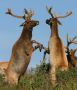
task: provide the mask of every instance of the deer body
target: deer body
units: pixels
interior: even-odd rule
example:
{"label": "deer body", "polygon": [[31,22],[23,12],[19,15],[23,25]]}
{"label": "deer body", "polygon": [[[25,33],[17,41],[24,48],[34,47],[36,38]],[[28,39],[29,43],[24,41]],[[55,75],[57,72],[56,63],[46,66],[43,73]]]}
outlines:
{"label": "deer body", "polygon": [[6,72],[8,81],[10,82],[8,83],[16,83],[17,85],[18,82],[18,78],[19,80],[20,76],[24,74],[30,61],[32,54],[33,50],[31,38],[32,38],[32,30],[27,30],[27,27],[26,29],[27,26],[24,26],[22,33],[19,39],[14,45],[12,49],[12,53],[8,67]]}
{"label": "deer body", "polygon": [[54,17],[54,16],[51,11],[52,9],[53,8],[49,8],[49,10],[47,6],[47,10],[49,14],[50,14],[52,18],[46,20],[46,25],[47,23],[50,27],[51,31],[51,35],[49,41],[49,46],[48,44],[49,48],[48,46],[49,50],[50,53],[49,56],[50,67],[51,65],[50,73],[51,83],[54,85],[58,84],[55,82],[57,82],[56,75],[56,69],[59,68],[63,71],[66,70],[67,72],[68,68],[68,64],[67,57],[66,56],[64,47],[63,42],[62,43],[60,36],[59,38],[58,29],[58,24],[62,25],[61,24],[59,20],[57,19],[59,18],[63,18],[68,16],[71,15],[72,12],[71,12],[64,16]]}
{"label": "deer body", "polygon": [[[13,79],[9,78],[13,76],[14,78],[14,72],[15,74],[16,79],[19,78],[20,75],[24,74],[30,61],[33,50],[31,39],[31,37],[30,33],[31,33],[33,32],[28,32],[24,29],[23,28],[23,32],[20,38],[15,44],[13,47],[12,52],[11,58],[7,69],[7,73],[8,79],[12,79],[11,80]],[[24,37],[23,35],[24,33]]]}
{"label": "deer body", "polygon": [[[59,68],[63,69],[65,66],[66,68],[67,69],[68,64],[66,60],[67,60],[64,50],[64,47],[62,46],[64,46],[60,38],[58,37],[50,37],[49,44],[50,56],[50,60],[51,66],[53,62],[55,67],[55,68]],[[53,42],[53,43],[52,44],[52,42]]]}
{"label": "deer body", "polygon": [[[19,39],[17,40],[12,49],[12,52],[8,67],[7,66],[6,74],[6,78],[5,76],[6,82],[7,80],[9,84],[18,84],[18,81],[20,78],[25,72],[27,68],[31,58],[32,54],[32,53],[34,50],[34,48],[32,46],[33,43],[31,39],[32,39],[32,31],[34,26],[35,28],[36,24],[37,26],[39,22],[38,21],[34,21],[30,19],[31,15],[30,17],[28,16],[27,15],[28,19],[22,24],[23,26],[23,30],[21,35]],[[7,14],[11,14],[10,15],[20,18],[19,17],[13,14],[12,14],[10,9],[9,8]],[[33,15],[31,14],[27,11],[28,14]]]}
{"label": "deer body", "polygon": [[51,29],[51,35],[49,41],[49,47],[50,53],[50,57],[51,61],[50,59],[51,64],[54,63],[56,68],[60,67],[63,68],[61,67],[66,67],[66,69],[68,65],[67,60],[65,53],[63,42],[61,40],[58,33],[58,28],[56,19],[55,18],[56,23],[55,21],[54,24],[53,23],[51,27],[50,25]]}
{"label": "deer body", "polygon": [[[61,68],[61,70],[67,70],[68,68],[68,64],[65,52],[63,43],[60,38],[58,32],[57,19],[56,18],[52,18],[51,20],[52,24],[50,24],[51,31],[51,35],[49,40],[49,44],[50,56],[49,54],[50,60],[49,58],[50,62],[49,60],[51,66],[51,70],[50,71],[52,83],[55,83],[52,81],[56,81],[56,75],[55,77],[56,71],[57,68]],[[49,22],[48,20],[47,22]]]}

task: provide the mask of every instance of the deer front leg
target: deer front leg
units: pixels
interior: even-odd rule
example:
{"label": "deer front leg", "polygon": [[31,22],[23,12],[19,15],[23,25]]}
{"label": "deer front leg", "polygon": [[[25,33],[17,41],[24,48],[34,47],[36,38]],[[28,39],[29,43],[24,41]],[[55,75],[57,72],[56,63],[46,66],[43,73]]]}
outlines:
{"label": "deer front leg", "polygon": [[49,48],[46,48],[44,52],[43,61],[45,58],[46,54],[50,54]]}
{"label": "deer front leg", "polygon": [[43,45],[42,44],[38,44],[34,47],[33,51],[34,51],[39,48],[40,53],[43,48]]}
{"label": "deer front leg", "polygon": [[39,49],[41,53],[41,50],[45,48],[43,45],[43,44],[36,42],[38,41],[32,40],[32,45],[33,43],[38,44],[34,47],[33,51],[34,51],[39,48]]}
{"label": "deer front leg", "polygon": [[53,86],[57,86],[58,85],[56,75],[56,68],[53,64],[50,70],[50,75],[51,83]]}
{"label": "deer front leg", "polygon": [[35,46],[35,50],[39,48],[40,52],[42,48],[43,49],[44,49],[46,52],[48,48],[44,47],[43,44],[40,43],[34,40],[32,40],[32,45],[34,43],[38,45]]}

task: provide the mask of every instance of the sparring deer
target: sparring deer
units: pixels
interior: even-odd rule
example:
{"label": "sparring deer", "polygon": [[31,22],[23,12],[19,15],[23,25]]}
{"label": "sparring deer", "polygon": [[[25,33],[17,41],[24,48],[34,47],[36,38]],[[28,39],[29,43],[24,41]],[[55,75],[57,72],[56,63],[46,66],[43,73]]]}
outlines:
{"label": "sparring deer", "polygon": [[[18,84],[18,82],[20,78],[25,72],[31,59],[32,53],[33,51],[39,47],[41,50],[42,44],[40,44],[34,40],[32,42],[32,35],[33,27],[37,26],[39,23],[39,21],[32,20],[31,17],[35,14],[31,11],[33,10],[29,10],[23,9],[25,10],[25,14],[23,16],[19,16],[12,13],[11,9],[7,9],[9,10],[5,13],[8,14],[17,18],[20,18],[25,20],[25,22],[20,25],[24,27],[23,28],[21,35],[14,45],[13,44],[12,52],[8,67],[7,66],[6,73],[6,77],[5,77],[9,84]],[[32,47],[33,43],[37,43],[37,45],[34,49],[33,46]]]}
{"label": "sparring deer", "polygon": [[73,44],[77,44],[77,41],[75,41],[76,37],[76,36],[72,38],[74,39],[70,39],[68,36],[68,33],[67,35],[67,46],[65,47],[66,49],[67,57],[69,65],[69,67],[74,66],[72,67],[77,67],[77,56],[76,58],[75,54],[77,50],[77,48],[75,49],[71,49],[70,51],[70,45]]}
{"label": "sparring deer", "polygon": [[50,53],[49,56],[49,60],[51,67],[50,72],[50,76],[52,85],[56,85],[57,83],[56,73],[56,69],[59,68],[63,71],[65,70],[66,72],[68,69],[68,63],[67,58],[65,52],[64,46],[62,41],[60,37],[59,38],[58,29],[58,24],[62,25],[61,24],[60,21],[57,19],[62,18],[64,18],[71,15],[72,13],[73,12],[68,12],[66,15],[62,16],[57,16],[55,17],[52,12],[52,10],[51,12],[52,8],[48,8],[47,6],[47,10],[49,14],[50,14],[52,18],[46,20],[46,25],[47,23],[50,27],[51,31],[51,33],[49,41],[49,46],[48,44]]}

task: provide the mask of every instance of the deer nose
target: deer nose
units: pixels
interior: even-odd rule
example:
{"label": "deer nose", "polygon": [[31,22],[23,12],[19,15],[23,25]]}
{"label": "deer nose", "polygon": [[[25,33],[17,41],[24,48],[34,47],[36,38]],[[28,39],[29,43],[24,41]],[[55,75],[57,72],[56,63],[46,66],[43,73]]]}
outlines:
{"label": "deer nose", "polygon": [[50,22],[50,20],[48,18],[46,21],[46,24],[49,24]]}
{"label": "deer nose", "polygon": [[39,25],[39,21],[37,21],[37,25]]}

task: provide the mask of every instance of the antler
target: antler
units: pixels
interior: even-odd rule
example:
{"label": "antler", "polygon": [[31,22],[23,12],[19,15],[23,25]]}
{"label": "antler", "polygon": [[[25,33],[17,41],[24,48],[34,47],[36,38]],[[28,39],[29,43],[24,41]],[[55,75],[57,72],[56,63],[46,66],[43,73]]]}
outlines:
{"label": "antler", "polygon": [[17,18],[21,18],[25,19],[24,16],[18,16],[12,13],[11,9],[7,8],[9,9],[6,11],[6,14],[8,14]]}
{"label": "antler", "polygon": [[67,12],[66,15],[62,16],[56,16],[56,18],[64,18],[69,16],[73,13],[71,11],[69,12]]}
{"label": "antler", "polygon": [[51,16],[53,19],[54,17],[51,11],[52,9],[52,7],[48,8],[46,5],[46,8],[48,12]]}
{"label": "antler", "polygon": [[46,8],[48,12],[52,17],[52,18],[64,18],[69,16],[73,13],[71,11],[67,12],[64,16],[58,16],[54,17],[53,13],[51,12],[52,8],[53,7],[48,8],[46,5]]}
{"label": "antler", "polygon": [[76,36],[72,38],[74,39],[70,39],[68,36],[68,33],[67,35],[67,46],[64,48],[66,48],[68,53],[70,52],[69,47],[70,44],[77,44],[77,41],[75,41],[76,37]]}
{"label": "antler", "polygon": [[30,8],[29,12],[27,9],[24,9],[26,17],[26,19],[30,20],[31,18],[34,14],[34,13]]}
{"label": "antler", "polygon": [[76,37],[77,36],[73,37],[73,39],[68,39],[68,43],[70,44],[74,43],[72,44],[77,44],[77,41],[75,41]]}
{"label": "antler", "polygon": [[22,18],[26,20],[30,20],[31,18],[34,14],[35,13],[30,10],[29,11],[26,9],[24,9],[25,14],[22,16],[18,16],[12,13],[11,9],[8,9],[6,12],[6,14],[8,14],[17,18]]}
{"label": "antler", "polygon": [[[48,8],[46,5],[46,8],[48,12],[51,16],[52,18],[57,18],[55,17],[54,16],[52,12],[52,7]],[[62,25],[62,23],[58,20],[57,20],[59,25]]]}
{"label": "antler", "polygon": [[[76,36],[72,38],[74,39],[70,39],[68,36],[68,33],[67,35],[67,46],[65,47],[67,51],[65,52],[69,53],[70,51],[69,47],[71,43],[72,44],[77,44],[77,41],[75,41],[76,37]],[[76,51],[77,49],[73,50]]]}
{"label": "antler", "polygon": [[73,49],[74,53],[75,52],[77,51],[77,48]]}

